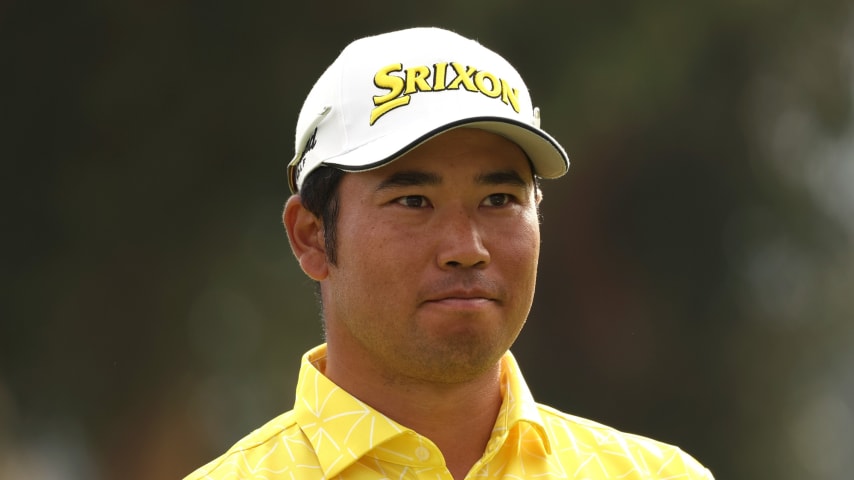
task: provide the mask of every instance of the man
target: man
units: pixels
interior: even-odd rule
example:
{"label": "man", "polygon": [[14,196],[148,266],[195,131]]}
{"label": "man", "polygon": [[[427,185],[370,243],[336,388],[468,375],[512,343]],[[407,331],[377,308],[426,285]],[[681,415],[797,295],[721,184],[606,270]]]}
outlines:
{"label": "man", "polygon": [[410,29],[358,40],[347,47],[313,86],[299,116],[294,158],[287,169],[292,196],[286,204],[283,219],[293,251],[303,271],[318,283],[327,342],[303,357],[294,408],[244,438],[222,456],[188,476],[192,479],[382,479],[546,478],[711,479],[711,473],[678,448],[618,431],[535,403],[509,350],[529,314],[534,292],[540,241],[538,220],[539,178],[556,178],[566,173],[569,163],[563,148],[539,127],[539,115],[520,76],[504,59],[477,43],[441,29]]}

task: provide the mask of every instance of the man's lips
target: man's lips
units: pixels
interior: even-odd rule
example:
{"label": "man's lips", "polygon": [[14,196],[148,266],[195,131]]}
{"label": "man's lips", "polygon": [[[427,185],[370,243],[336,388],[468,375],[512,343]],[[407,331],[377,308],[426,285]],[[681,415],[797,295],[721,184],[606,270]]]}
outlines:
{"label": "man's lips", "polygon": [[454,289],[435,293],[428,296],[424,303],[438,303],[447,304],[474,305],[479,303],[492,302],[497,301],[497,297],[494,293],[481,289]]}

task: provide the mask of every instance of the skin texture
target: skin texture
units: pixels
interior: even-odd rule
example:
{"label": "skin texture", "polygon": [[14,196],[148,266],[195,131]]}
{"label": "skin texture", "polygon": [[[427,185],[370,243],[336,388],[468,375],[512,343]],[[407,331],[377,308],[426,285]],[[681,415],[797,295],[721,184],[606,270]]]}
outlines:
{"label": "skin texture", "polygon": [[326,375],[340,386],[393,419],[428,437],[442,450],[454,478],[462,478],[483,451],[500,405],[499,360],[514,342],[526,319],[533,300],[540,240],[537,207],[539,197],[526,156],[517,145],[497,135],[477,129],[458,129],[446,132],[377,170],[347,174],[341,181],[336,264],[332,265],[325,256],[321,221],[303,208],[297,195],[287,201],[284,219],[292,247],[306,275],[320,282],[328,347]]}

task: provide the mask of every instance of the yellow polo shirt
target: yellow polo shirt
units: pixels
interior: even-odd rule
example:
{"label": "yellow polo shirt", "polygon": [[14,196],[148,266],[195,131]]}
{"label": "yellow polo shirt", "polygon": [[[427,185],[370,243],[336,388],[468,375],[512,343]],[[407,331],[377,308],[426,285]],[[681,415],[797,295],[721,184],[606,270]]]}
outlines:
{"label": "yellow polo shirt", "polygon": [[[441,453],[430,440],[388,418],[344,391],[324,376],[326,346],[322,345],[304,354],[298,381],[294,409],[277,417],[239,441],[223,455],[189,475],[185,480],[236,480],[405,479],[452,480]],[[473,467],[465,479],[602,479],[647,480],[657,479],[712,480],[711,473],[679,448],[635,435],[623,433],[597,423],[563,413],[535,403],[512,355],[508,352],[502,359],[502,390],[503,400],[491,438],[481,459]]]}

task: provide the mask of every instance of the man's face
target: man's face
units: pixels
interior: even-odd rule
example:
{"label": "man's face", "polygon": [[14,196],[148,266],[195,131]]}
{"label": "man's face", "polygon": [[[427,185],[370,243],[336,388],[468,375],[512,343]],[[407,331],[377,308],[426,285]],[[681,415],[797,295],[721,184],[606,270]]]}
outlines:
{"label": "man's face", "polygon": [[540,242],[537,207],[538,197],[527,158],[517,145],[497,135],[477,129],[457,129],[440,135],[392,163],[375,170],[345,175],[340,185],[336,265],[331,265],[322,287],[330,361],[358,363],[392,381],[453,383],[470,379],[491,369],[515,340],[524,323],[532,304]]}

